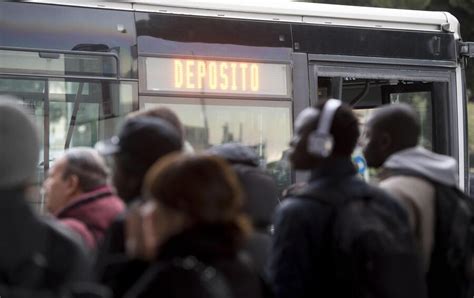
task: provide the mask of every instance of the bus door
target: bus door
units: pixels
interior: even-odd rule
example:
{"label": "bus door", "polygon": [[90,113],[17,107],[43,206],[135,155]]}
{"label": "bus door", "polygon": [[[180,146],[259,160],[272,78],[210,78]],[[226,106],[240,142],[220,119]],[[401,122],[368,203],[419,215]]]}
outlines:
{"label": "bus door", "polygon": [[[459,139],[465,136],[459,136],[457,123],[458,115],[455,84],[456,85],[455,70],[450,68],[435,68],[408,66],[404,67],[397,65],[382,65],[354,63],[336,63],[324,61],[320,62],[313,61],[311,65],[314,77],[311,88],[311,99],[312,103],[332,97],[339,98],[353,107],[360,120],[361,128],[373,109],[385,104],[406,103],[412,106],[418,114],[421,124],[421,130],[420,145],[435,152],[451,155],[459,160],[464,161],[459,155]],[[358,166],[360,174],[368,179],[372,176],[364,163],[360,148],[356,148],[354,159]],[[462,164],[460,170],[464,168]]]}

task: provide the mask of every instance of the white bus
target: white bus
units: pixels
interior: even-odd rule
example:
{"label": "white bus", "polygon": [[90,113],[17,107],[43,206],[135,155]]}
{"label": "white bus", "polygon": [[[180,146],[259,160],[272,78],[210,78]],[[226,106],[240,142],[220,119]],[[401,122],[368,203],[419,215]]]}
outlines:
{"label": "white bus", "polygon": [[174,109],[184,123],[187,139],[197,151],[225,142],[236,141],[252,146],[282,188],[295,180],[284,157],[292,132],[292,120],[303,109],[326,97],[338,97],[363,113],[383,104],[405,102],[416,107],[422,122],[422,145],[434,151],[453,156],[459,161],[460,187],[468,187],[467,115],[464,72],[465,59],[473,55],[474,45],[462,42],[458,22],[450,13],[345,6],[307,3],[229,4],[219,2],[151,0],[126,2],[52,1],[0,2],[0,93],[17,96],[31,109],[41,130],[42,145],[40,177],[49,167],[52,160],[66,148],[73,146],[93,146],[97,141],[112,136],[124,115],[135,110],[160,105]]}

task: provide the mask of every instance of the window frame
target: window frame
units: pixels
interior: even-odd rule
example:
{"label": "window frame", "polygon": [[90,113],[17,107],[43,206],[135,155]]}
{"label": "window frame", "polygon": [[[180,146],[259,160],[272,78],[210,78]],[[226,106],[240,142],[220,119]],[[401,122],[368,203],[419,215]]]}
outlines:
{"label": "window frame", "polygon": [[[310,97],[313,105],[318,101],[317,81],[319,76],[324,77],[351,77],[363,79],[391,79],[415,81],[433,83],[446,83],[447,88],[446,93],[448,97],[447,99],[437,96],[433,96],[436,90],[432,89],[433,121],[433,150],[439,153],[450,155],[459,161],[459,140],[465,135],[459,135],[458,126],[458,106],[456,84],[456,68],[450,67],[443,64],[437,67],[409,65],[397,65],[392,62],[391,64],[384,64],[366,63],[366,60],[360,61],[355,58],[349,62],[336,62],[324,60],[320,61],[314,60],[317,56],[309,55],[310,61]],[[467,167],[464,164],[459,167]]]}

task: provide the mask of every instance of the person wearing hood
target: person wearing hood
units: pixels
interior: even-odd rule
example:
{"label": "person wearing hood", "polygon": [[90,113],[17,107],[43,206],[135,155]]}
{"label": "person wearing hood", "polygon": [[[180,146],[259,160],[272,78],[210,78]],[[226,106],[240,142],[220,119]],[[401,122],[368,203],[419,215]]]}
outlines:
{"label": "person wearing hood", "polygon": [[266,265],[271,246],[271,237],[270,232],[273,214],[278,204],[278,188],[272,176],[266,173],[263,169],[259,167],[259,158],[256,152],[249,147],[239,143],[227,143],[214,146],[207,150],[208,154],[215,155],[225,159],[231,165],[237,176],[244,192],[244,201],[243,210],[250,217],[254,231],[247,242],[245,250],[249,255],[256,270],[262,277],[266,278]]}
{"label": "person wearing hood", "polygon": [[2,237],[0,244],[0,297],[16,297],[20,298],[31,297],[47,298],[66,297],[103,297],[98,293],[94,296],[92,292],[105,290],[90,283],[91,265],[89,258],[79,240],[66,229],[53,220],[38,216],[27,202],[33,198],[36,193],[35,188],[40,149],[40,141],[34,122],[24,109],[20,108],[19,103],[8,98],[0,97],[0,143],[4,146],[0,146],[0,233]]}
{"label": "person wearing hood", "polygon": [[420,133],[420,124],[415,111],[408,104],[398,104],[382,107],[376,110],[366,125],[364,145],[364,154],[369,167],[381,169],[379,186],[393,195],[408,213],[409,222],[415,236],[423,261],[425,272],[427,272],[430,264],[430,259],[434,245],[435,225],[435,189],[431,181],[450,186],[456,186],[458,182],[456,160],[450,157],[434,153],[418,145]]}

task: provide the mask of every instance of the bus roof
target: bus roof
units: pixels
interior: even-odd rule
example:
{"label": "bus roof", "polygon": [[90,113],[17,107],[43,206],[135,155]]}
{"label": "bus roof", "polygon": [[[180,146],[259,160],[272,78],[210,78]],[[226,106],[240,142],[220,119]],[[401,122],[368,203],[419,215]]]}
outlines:
{"label": "bus roof", "polygon": [[169,0],[86,1],[80,2],[64,0],[55,1],[40,0],[29,0],[32,2],[78,6],[157,12],[162,13],[207,16],[226,18],[279,21],[284,22],[315,24],[387,29],[444,32],[453,32],[458,39],[460,35],[459,23],[455,17],[447,12],[395,9],[325,4],[298,2],[257,2],[250,0],[242,0],[238,3],[231,3],[226,0],[187,0],[183,1]]}

